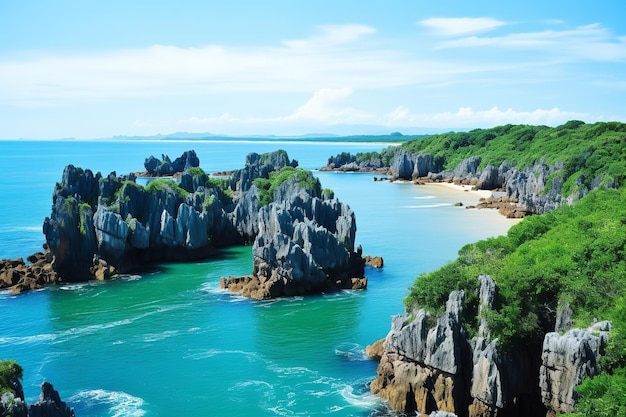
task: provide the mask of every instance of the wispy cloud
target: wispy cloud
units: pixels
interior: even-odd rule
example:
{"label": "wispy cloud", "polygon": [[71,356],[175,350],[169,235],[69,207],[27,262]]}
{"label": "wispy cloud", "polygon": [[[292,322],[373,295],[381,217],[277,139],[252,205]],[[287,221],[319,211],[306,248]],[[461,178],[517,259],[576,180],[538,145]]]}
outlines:
{"label": "wispy cloud", "polygon": [[400,127],[405,126],[437,127],[446,126],[452,128],[485,127],[490,127],[503,124],[533,124],[554,126],[573,119],[582,119],[588,121],[596,121],[601,120],[603,116],[595,116],[588,114],[561,110],[557,108],[547,109],[537,109],[530,111],[522,111],[509,108],[505,110],[495,107],[485,110],[475,110],[470,107],[463,107],[454,112],[426,113],[411,113],[409,109],[403,106],[399,106],[387,115],[388,124]]}
{"label": "wispy cloud", "polygon": [[376,34],[376,29],[370,26],[357,24],[349,24],[345,25],[326,25],[318,27],[319,33],[311,38],[285,41],[282,43],[289,48],[312,48],[325,47],[333,45],[339,45],[352,43],[367,35]]}
{"label": "wispy cloud", "polygon": [[609,31],[598,24],[592,24],[571,29],[557,30],[548,30],[536,32],[512,33],[506,35],[490,37],[482,36],[470,36],[438,42],[438,48],[466,48],[489,47],[513,50],[526,49],[549,53],[555,56],[598,61],[620,61],[626,59],[626,39],[622,37],[616,37]]}
{"label": "wispy cloud", "polygon": [[432,29],[436,34],[444,36],[450,36],[467,35],[490,31],[508,24],[506,22],[486,17],[480,18],[431,18],[420,21],[419,24],[425,27]]}

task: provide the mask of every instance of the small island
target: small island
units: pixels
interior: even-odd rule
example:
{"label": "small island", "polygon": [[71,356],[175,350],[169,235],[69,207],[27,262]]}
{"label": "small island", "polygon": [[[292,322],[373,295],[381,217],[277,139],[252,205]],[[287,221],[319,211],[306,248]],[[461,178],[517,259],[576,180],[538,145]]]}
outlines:
{"label": "small island", "polygon": [[152,263],[174,261],[190,261],[209,258],[222,246],[252,244],[254,263],[250,276],[223,278],[221,286],[246,296],[261,299],[343,289],[363,289],[367,286],[361,249],[355,247],[356,219],[353,210],[335,198],[331,190],[324,189],[310,171],[304,170],[282,150],[260,155],[253,152],[246,157],[245,166],[226,177],[212,177],[200,169],[197,154],[192,149],[172,161],[164,154],[160,163],[154,156],[145,159],[144,186],[138,182],[138,174],[117,175],[114,171],[107,176],[70,165],[65,168],[61,180],[54,189],[51,215],[44,220],[43,229],[46,239],[43,252],[29,257],[30,265],[21,260],[4,260],[0,266],[0,284],[16,293],[57,282],[74,282],[92,279],[107,279],[117,274],[130,272]]}

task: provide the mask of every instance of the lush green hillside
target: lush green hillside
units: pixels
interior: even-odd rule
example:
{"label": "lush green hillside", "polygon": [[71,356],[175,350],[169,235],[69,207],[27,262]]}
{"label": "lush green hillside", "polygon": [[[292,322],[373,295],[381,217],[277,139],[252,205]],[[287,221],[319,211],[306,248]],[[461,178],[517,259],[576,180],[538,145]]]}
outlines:
{"label": "lush green hillside", "polygon": [[[619,189],[602,189],[592,192],[573,206],[565,206],[545,215],[529,217],[511,228],[506,236],[488,239],[462,248],[457,259],[439,270],[421,275],[415,282],[405,302],[409,311],[416,305],[434,311],[441,311],[451,290],[464,289],[471,309],[469,316],[475,317],[477,308],[477,275],[490,274],[498,286],[501,308],[487,316],[493,334],[505,346],[511,346],[533,337],[537,338],[554,328],[555,313],[561,304],[568,303],[573,311],[574,325],[587,327],[594,320],[612,320],[613,326],[609,347],[603,359],[604,376],[588,382],[580,388],[585,399],[580,406],[590,410],[619,393],[623,396],[617,405],[626,406],[626,187]],[[471,332],[476,330],[476,323],[466,323]],[[613,411],[620,408],[606,408]]]}
{"label": "lush green hillside", "polygon": [[604,122],[589,124],[579,121],[572,121],[554,128],[543,126],[519,125],[508,125],[487,129],[478,129],[467,132],[433,135],[426,138],[409,141],[399,147],[417,153],[429,153],[447,170],[453,169],[464,159],[474,156],[482,157],[481,168],[489,164],[498,166],[505,161],[518,168],[527,168],[543,160],[546,164],[551,165],[562,162],[564,167],[556,174],[564,178],[563,194],[568,195],[572,193],[576,184],[584,185],[591,189],[591,184],[594,179],[604,183],[615,181],[619,184],[623,183],[626,176],[626,124],[617,122]]}

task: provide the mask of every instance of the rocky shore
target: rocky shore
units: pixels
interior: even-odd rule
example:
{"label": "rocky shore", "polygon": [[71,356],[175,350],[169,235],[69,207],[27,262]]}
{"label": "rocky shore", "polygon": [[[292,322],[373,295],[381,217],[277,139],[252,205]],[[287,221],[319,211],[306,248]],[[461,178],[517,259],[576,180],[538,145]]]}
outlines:
{"label": "rocky shore", "polygon": [[[561,316],[554,331],[546,334],[542,343],[530,340],[524,345],[502,346],[492,337],[484,314],[498,305],[497,288],[491,277],[482,274],[479,279],[479,308],[477,317],[471,318],[466,316],[465,294],[461,290],[450,293],[445,310],[441,315],[433,316],[427,311],[419,308],[406,314],[393,317],[390,331],[386,338],[367,350],[370,356],[380,360],[376,378],[371,385],[371,391],[386,399],[394,409],[406,413],[427,414],[436,411],[443,411],[462,417],[513,416],[553,416],[572,411],[575,403],[574,389],[585,377],[599,374],[599,355],[607,344],[610,322],[599,322],[586,329],[572,329],[566,306],[557,314]],[[480,324],[478,334],[470,335],[462,322],[476,319]]]}

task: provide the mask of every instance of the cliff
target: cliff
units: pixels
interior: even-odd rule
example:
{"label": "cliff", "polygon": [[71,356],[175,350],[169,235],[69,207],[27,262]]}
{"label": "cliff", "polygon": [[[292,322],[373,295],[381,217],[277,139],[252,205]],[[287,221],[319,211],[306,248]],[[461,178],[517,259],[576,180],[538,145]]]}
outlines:
{"label": "cliff", "polygon": [[487,129],[476,129],[469,132],[448,133],[407,141],[399,146],[385,148],[379,153],[373,152],[354,155],[343,153],[329,159],[325,170],[371,171],[384,172],[394,179],[412,180],[418,182],[426,181],[451,182],[473,186],[478,189],[503,191],[509,200],[517,205],[518,213],[542,214],[579,200],[593,190],[599,188],[618,188],[624,181],[626,174],[626,146],[623,139],[626,132],[626,124],[615,122],[604,122],[588,125],[580,121],[571,121],[563,125],[553,128],[545,126],[508,125]]}
{"label": "cliff", "polygon": [[[595,323],[590,329],[571,329],[563,334],[552,332],[545,335],[542,346],[530,340],[524,345],[504,347],[491,337],[489,326],[484,318],[487,310],[493,310],[498,303],[497,288],[491,277],[482,274],[479,279],[478,299],[479,307],[477,316],[468,318],[464,291],[450,292],[444,313],[434,317],[427,310],[416,308],[408,314],[393,317],[390,331],[385,339],[376,378],[371,385],[372,392],[388,400],[393,409],[406,413],[429,413],[439,410],[470,417],[487,416],[526,416],[553,415],[573,411],[575,397],[574,389],[586,377],[599,374],[598,361],[600,353],[607,343],[610,326],[608,322]],[[464,323],[471,320],[480,322],[478,332],[474,335],[467,331]]]}

